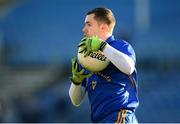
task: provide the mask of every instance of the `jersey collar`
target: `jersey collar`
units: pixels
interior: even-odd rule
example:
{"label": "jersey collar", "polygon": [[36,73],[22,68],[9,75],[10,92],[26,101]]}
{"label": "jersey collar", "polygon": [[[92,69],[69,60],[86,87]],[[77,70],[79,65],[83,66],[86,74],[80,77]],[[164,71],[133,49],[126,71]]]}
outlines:
{"label": "jersey collar", "polygon": [[108,38],[106,41],[108,43],[113,42],[111,41],[115,40],[114,36],[112,35],[109,37]]}

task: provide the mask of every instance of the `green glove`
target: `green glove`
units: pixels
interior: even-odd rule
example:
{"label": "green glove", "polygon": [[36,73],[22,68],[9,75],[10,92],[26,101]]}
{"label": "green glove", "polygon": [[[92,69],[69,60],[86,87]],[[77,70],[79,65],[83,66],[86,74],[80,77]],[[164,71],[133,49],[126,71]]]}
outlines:
{"label": "green glove", "polygon": [[92,36],[94,37],[86,37],[82,39],[80,44],[78,46],[80,49],[79,53],[85,52],[84,53],[84,57],[88,56],[91,52],[101,50],[99,51],[103,51],[103,50],[107,43],[103,41],[96,36]]}
{"label": "green glove", "polygon": [[81,68],[83,69],[79,70],[79,64],[77,62],[76,58],[74,58],[71,60],[72,66],[72,74],[73,74],[71,78],[70,76],[70,80],[76,85],[80,85],[85,78],[89,78],[92,74],[93,73],[85,74],[84,75],[85,69]]}

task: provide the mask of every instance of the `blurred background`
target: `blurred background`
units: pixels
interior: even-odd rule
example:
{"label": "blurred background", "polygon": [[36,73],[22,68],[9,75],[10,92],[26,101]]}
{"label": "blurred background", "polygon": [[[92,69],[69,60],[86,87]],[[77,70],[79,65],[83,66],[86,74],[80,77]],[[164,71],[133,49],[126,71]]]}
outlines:
{"label": "blurred background", "polygon": [[66,123],[77,122],[90,122],[90,106],[87,97],[87,95],[81,106],[77,108],[72,105],[68,95],[68,91],[70,86],[69,77],[71,74],[71,58],[77,55],[77,45],[82,37],[82,29],[84,24],[84,20],[86,12],[95,7],[107,7],[113,10],[116,17],[117,23],[113,34],[118,38],[124,39],[131,43],[136,52],[139,87],[139,93],[140,105],[136,112],[137,117],[140,123],[163,122],[180,122],[180,97],[179,93],[180,85],[180,51],[179,47],[180,43],[180,0],[118,0],[114,1],[104,0],[78,0],[74,1],[70,0],[0,0],[0,122],[61,122]]}

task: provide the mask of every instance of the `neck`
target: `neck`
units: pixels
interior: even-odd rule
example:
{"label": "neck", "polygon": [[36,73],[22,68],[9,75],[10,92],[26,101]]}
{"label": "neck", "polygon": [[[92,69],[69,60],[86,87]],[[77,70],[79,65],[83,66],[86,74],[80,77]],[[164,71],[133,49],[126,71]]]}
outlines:
{"label": "neck", "polygon": [[111,33],[106,33],[108,34],[101,36],[103,37],[99,37],[104,41],[105,41],[113,34]]}

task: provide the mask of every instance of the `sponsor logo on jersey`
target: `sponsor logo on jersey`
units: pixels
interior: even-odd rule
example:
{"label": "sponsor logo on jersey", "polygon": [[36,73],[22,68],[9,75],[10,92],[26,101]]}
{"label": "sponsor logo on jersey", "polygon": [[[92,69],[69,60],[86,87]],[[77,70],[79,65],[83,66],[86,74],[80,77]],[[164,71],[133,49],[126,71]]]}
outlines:
{"label": "sponsor logo on jersey", "polygon": [[100,72],[96,72],[95,74],[99,75],[107,81],[107,82],[111,82],[112,80],[112,78],[111,77]]}

